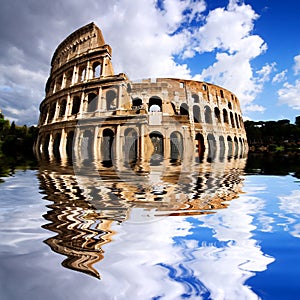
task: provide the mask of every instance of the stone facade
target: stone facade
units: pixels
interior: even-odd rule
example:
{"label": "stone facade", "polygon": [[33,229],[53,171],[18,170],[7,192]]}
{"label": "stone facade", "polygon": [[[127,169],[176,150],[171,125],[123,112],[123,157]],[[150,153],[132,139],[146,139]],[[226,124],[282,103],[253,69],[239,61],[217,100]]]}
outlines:
{"label": "stone facade", "polygon": [[111,59],[112,51],[110,46],[105,43],[101,31],[95,24],[91,23],[75,31],[58,46],[52,58],[50,75],[46,85],[46,96],[40,106],[39,135],[35,147],[39,156],[59,157],[62,161],[72,157],[81,160],[93,157],[97,161],[106,161],[129,162],[139,160],[144,161],[166,159],[187,161],[206,158],[212,160],[227,157],[240,157],[248,150],[247,141],[239,101],[233,93],[221,87],[208,83],[189,80],[166,78],[145,79],[138,82],[131,81],[124,73],[114,74]]}

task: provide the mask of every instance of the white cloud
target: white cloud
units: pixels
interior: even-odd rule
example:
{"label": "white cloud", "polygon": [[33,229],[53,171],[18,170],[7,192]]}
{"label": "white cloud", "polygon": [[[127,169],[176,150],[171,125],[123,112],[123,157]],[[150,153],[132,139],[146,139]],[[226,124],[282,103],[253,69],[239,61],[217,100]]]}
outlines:
{"label": "white cloud", "polygon": [[295,55],[294,60],[295,64],[294,67],[294,71],[295,75],[298,75],[300,72],[300,54],[296,56]]}
{"label": "white cloud", "polygon": [[287,104],[290,107],[297,110],[300,110],[300,80],[296,80],[294,85],[287,82],[284,83],[282,88],[278,91],[279,101],[279,102],[283,104]]}
{"label": "white cloud", "polygon": [[278,73],[273,77],[272,82],[273,83],[279,83],[285,80],[286,80],[287,69],[283,71],[279,73]]}

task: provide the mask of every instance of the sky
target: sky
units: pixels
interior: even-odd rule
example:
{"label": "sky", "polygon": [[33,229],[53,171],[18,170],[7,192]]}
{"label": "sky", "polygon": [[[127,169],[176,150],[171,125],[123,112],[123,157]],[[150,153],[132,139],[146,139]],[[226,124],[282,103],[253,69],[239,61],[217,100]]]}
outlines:
{"label": "sky", "polygon": [[0,108],[5,117],[19,125],[36,125],[38,121],[40,102],[45,98],[45,84],[49,75],[51,58],[56,48],[69,34],[92,21],[101,29],[106,43],[112,46],[113,52],[112,62],[116,73],[126,73],[131,80],[154,77],[171,77],[204,81],[219,85],[233,92],[240,100],[244,120],[263,121],[287,119],[295,123],[295,117],[300,115],[300,43],[299,39],[300,25],[300,1],[294,0],[279,1],[275,0],[95,0],[0,0]]}

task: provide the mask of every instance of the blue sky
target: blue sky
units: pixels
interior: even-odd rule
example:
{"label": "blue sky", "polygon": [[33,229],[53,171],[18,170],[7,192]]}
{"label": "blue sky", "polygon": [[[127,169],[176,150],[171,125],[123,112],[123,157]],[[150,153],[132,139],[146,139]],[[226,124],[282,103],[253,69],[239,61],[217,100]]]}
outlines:
{"label": "blue sky", "polygon": [[44,87],[49,74],[51,57],[58,44],[74,30],[92,21],[100,27],[106,41],[113,49],[113,64],[116,73],[124,72],[132,79],[152,77],[170,77],[185,78],[209,82],[220,85],[236,94],[241,102],[244,119],[257,120],[268,120],[289,119],[293,124],[300,111],[300,47],[299,36],[300,20],[298,16],[300,9],[300,2],[295,0],[278,1],[274,0],[138,0],[52,0],[15,0],[7,1],[1,0],[0,21],[0,108],[6,117],[18,124],[36,125],[38,118],[38,107],[44,96]]}

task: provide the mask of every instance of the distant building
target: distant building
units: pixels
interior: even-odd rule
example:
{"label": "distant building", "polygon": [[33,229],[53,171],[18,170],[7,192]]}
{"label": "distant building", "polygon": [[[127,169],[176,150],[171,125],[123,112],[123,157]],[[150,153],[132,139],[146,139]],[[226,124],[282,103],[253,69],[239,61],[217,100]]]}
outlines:
{"label": "distant building", "polygon": [[40,106],[39,135],[36,144],[36,150],[38,154],[64,159],[73,155],[80,159],[93,158],[104,161],[118,160],[123,161],[134,161],[138,159],[179,159],[202,158],[206,156],[212,160],[216,157],[241,156],[248,147],[239,101],[233,93],[221,87],[208,83],[189,80],[166,78],[145,79],[138,82],[132,82],[124,73],[114,74],[111,61],[112,49],[105,42],[100,29],[93,22],[70,34],[57,48],[52,58],[50,75],[46,85],[46,96]]}

